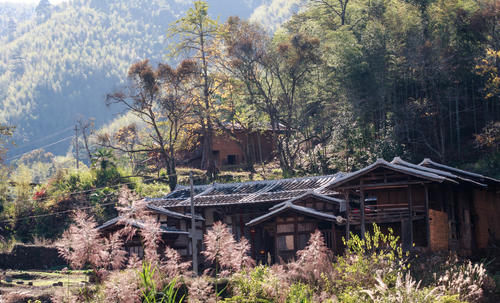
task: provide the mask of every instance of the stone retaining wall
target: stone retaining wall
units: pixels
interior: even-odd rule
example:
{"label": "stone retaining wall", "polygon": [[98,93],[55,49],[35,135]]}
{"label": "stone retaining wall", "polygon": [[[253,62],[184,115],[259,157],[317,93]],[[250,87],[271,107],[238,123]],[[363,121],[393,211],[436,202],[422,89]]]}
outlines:
{"label": "stone retaining wall", "polygon": [[67,262],[59,256],[57,249],[54,247],[36,246],[30,245],[16,244],[10,253],[0,253],[0,269],[18,269],[22,270],[33,269],[48,269],[56,267],[67,266]]}

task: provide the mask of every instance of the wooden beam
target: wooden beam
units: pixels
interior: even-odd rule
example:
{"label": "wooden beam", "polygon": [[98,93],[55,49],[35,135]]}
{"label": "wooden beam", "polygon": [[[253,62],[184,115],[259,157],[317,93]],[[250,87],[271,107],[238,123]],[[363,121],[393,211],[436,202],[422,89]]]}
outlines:
{"label": "wooden beam", "polygon": [[411,248],[413,245],[413,197],[412,188],[411,184],[408,188],[408,202],[409,220],[410,238],[410,242]]}
{"label": "wooden beam", "polygon": [[360,205],[361,224],[361,236],[364,241],[365,238],[366,227],[365,224],[365,194],[363,186],[363,180],[361,180],[360,183],[360,201],[361,207]]}
{"label": "wooden beam", "polygon": [[342,186],[338,187],[339,190],[358,189],[362,187],[365,189],[373,189],[394,188],[404,188],[409,186],[410,185],[420,185],[428,183],[432,183],[429,181],[405,181],[401,182],[379,183],[370,184],[356,185],[346,186]]}
{"label": "wooden beam", "polygon": [[332,244],[331,250],[335,253],[333,254],[337,254],[338,249],[337,247],[336,234],[336,230],[335,223],[332,222],[332,226],[331,230],[332,234],[332,239],[331,237]]}
{"label": "wooden beam", "polygon": [[425,193],[425,211],[426,231],[427,247],[430,251],[430,227],[429,208],[429,194],[428,185],[426,184],[424,185]]}
{"label": "wooden beam", "polygon": [[350,240],[349,239],[350,233],[350,214],[349,191],[346,191],[345,193],[346,211],[346,241]]}

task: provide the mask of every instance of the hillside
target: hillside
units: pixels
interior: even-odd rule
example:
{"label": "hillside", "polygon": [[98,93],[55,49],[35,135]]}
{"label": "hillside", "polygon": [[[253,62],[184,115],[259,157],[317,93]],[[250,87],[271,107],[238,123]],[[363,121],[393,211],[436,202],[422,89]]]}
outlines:
{"label": "hillside", "polygon": [[[10,149],[8,159],[38,147],[59,142],[46,148],[57,154],[65,153],[71,141],[72,127],[78,117],[95,118],[97,127],[111,120],[121,110],[117,107],[107,108],[104,103],[105,95],[123,84],[127,70],[132,62],[148,57],[153,63],[165,60],[166,48],[165,34],[168,26],[189,6],[190,2],[159,0],[150,1],[142,0],[127,1],[121,0],[104,1],[88,0],[78,0],[52,7],[47,15],[40,16],[31,9],[11,6],[5,14],[0,14],[4,30],[0,36],[0,121],[9,123],[17,127],[14,139],[17,146]],[[232,1],[211,1],[210,13],[216,12],[222,22],[231,15],[248,18],[261,1],[243,1],[239,6]],[[18,16],[15,28],[8,29],[6,18],[15,9]],[[256,19],[266,17],[261,13]]]}

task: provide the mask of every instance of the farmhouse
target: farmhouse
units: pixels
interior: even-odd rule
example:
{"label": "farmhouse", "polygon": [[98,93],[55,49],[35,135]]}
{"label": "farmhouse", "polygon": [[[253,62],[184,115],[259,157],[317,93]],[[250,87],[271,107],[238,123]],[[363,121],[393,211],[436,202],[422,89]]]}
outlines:
{"label": "farmhouse", "polygon": [[[248,130],[233,124],[225,130],[219,129],[215,131],[213,138],[211,149],[213,154],[214,165],[219,168],[224,166],[241,165],[248,163],[263,163],[269,161],[274,157],[275,147],[273,139],[273,132],[269,127],[253,130]],[[180,153],[179,163],[186,165],[190,167],[201,168],[202,156],[202,145],[203,139],[200,134],[198,145],[197,143],[193,149],[185,150]]]}
{"label": "farmhouse", "polygon": [[[372,223],[377,223],[383,229],[392,228],[400,237],[404,248],[433,251],[452,250],[464,255],[470,255],[500,239],[500,181],[492,178],[440,164],[428,159],[418,164],[413,164],[396,157],[390,162],[380,159],[363,169],[350,173],[338,173],[334,175],[239,183],[200,185],[193,188],[197,227],[194,237],[198,248],[202,248],[202,234],[219,220],[228,225],[236,238],[246,237],[252,245],[252,257],[261,262],[279,262],[293,257],[296,251],[305,247],[311,232],[317,229],[323,233],[328,247],[338,255],[344,250],[342,237],[348,237],[351,232],[362,235],[370,229]],[[175,246],[186,256],[191,254],[187,233],[190,227],[190,187],[179,186],[164,198],[147,200],[151,211],[156,214],[166,230],[182,233],[174,237]]]}

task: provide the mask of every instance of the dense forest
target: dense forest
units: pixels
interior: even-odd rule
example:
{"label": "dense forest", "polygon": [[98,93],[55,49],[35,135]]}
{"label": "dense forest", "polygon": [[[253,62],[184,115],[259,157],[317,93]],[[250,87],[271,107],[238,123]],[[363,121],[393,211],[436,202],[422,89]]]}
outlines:
{"label": "dense forest", "polygon": [[[189,3],[162,0],[148,1],[137,0],[131,1],[112,0],[108,1],[74,0],[53,5],[48,0],[42,0],[36,7],[19,4],[0,4],[0,121],[17,126],[14,138],[17,146],[11,148],[9,155],[11,157],[58,140],[65,140],[50,147],[50,151],[60,155],[66,154],[71,143],[68,138],[72,133],[71,128],[79,117],[94,118],[96,125],[100,126],[112,120],[121,109],[110,110],[104,103],[106,93],[124,84],[128,66],[134,61],[147,58],[156,63],[165,59],[166,40],[165,35],[168,24],[189,7]],[[248,18],[259,2],[241,5],[236,9],[230,9],[229,1],[214,1],[215,9],[225,17],[235,13]],[[45,142],[30,143],[60,131]],[[53,113],[58,113],[58,119],[53,119]]]}
{"label": "dense forest", "polygon": [[[498,6],[496,1],[452,0],[416,1],[394,0],[370,0],[342,1],[311,0],[302,5],[291,18],[274,31],[258,22],[237,17],[222,20],[211,15],[207,3],[197,2],[179,18],[157,1],[147,6],[141,1],[126,2],[75,1],[50,12],[50,6],[35,11],[40,24],[24,23],[30,29],[1,48],[0,83],[3,105],[4,122],[12,122],[16,129],[3,129],[5,150],[11,134],[31,132],[43,136],[56,134],[54,128],[77,123],[79,130],[79,162],[72,152],[64,156],[38,150],[21,155],[2,170],[0,192],[2,203],[2,228],[4,236],[29,241],[35,237],[54,238],[62,232],[66,213],[76,207],[89,209],[100,222],[117,213],[114,206],[120,187],[127,186],[141,196],[161,196],[186,179],[187,168],[179,167],[178,154],[198,144],[202,154],[202,170],[195,171],[196,183],[323,174],[359,169],[380,157],[387,159],[398,156],[415,163],[428,156],[438,161],[498,177],[500,164],[500,123],[498,61],[500,54],[498,31]],[[249,156],[246,164],[228,173],[215,167],[211,146],[215,133],[228,133],[235,126],[250,132],[271,129],[276,146],[275,161],[264,165],[254,163]],[[29,46],[37,46],[19,62],[31,62],[10,67],[7,59]],[[103,117],[114,111],[125,113],[101,128]],[[98,120],[78,119],[70,114],[75,107]]]}

